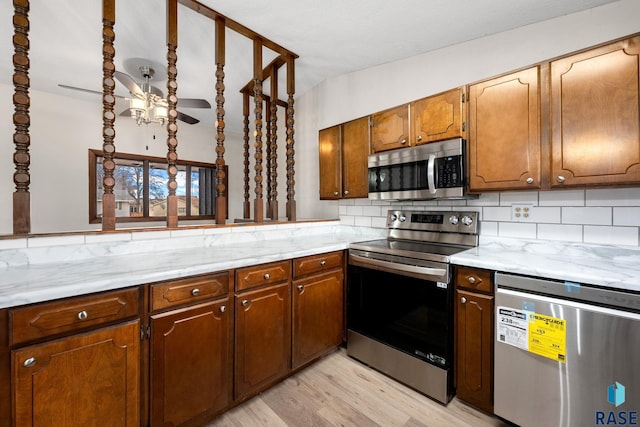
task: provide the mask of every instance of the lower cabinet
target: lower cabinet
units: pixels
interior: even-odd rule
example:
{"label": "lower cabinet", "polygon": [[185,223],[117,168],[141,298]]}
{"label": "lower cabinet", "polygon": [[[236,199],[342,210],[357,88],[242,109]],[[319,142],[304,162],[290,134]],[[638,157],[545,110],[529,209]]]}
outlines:
{"label": "lower cabinet", "polygon": [[150,346],[151,364],[150,387],[151,403],[150,426],[177,426],[196,421],[201,423],[230,404],[232,387],[232,352],[231,329],[233,321],[229,298],[218,300],[151,316],[150,322],[151,328]]}
{"label": "lower cabinet", "polygon": [[14,414],[13,425],[22,427],[33,426],[140,426],[140,420],[140,322],[136,320],[127,323],[38,344],[31,345],[12,351],[11,362]]}
{"label": "lower cabinet", "polygon": [[455,352],[456,364],[456,393],[458,398],[489,413],[493,413],[493,362],[494,318],[494,303],[492,273],[485,270],[480,270],[465,268],[458,268],[456,276],[455,307],[455,324],[456,346]]}

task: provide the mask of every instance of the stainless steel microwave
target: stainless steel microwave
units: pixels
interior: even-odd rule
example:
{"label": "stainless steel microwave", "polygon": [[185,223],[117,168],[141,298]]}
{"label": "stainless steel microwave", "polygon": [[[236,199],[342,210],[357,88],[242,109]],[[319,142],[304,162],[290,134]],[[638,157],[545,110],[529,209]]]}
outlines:
{"label": "stainless steel microwave", "polygon": [[454,199],[476,197],[465,194],[465,142],[461,137],[448,140],[373,154],[368,157],[368,198],[374,200],[424,200],[445,198]]}

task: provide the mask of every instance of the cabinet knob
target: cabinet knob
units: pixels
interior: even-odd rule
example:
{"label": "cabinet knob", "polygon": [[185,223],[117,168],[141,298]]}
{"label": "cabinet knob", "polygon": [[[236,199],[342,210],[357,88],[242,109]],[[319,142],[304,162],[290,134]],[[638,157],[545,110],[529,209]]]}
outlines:
{"label": "cabinet knob", "polygon": [[300,292],[302,292],[304,288],[304,286],[302,285],[298,285],[297,288]]}
{"label": "cabinet knob", "polygon": [[464,297],[460,297],[462,298],[460,300],[462,304],[465,304],[467,301],[468,300]]}
{"label": "cabinet knob", "polygon": [[534,183],[534,179],[532,177],[528,177],[530,178],[527,178],[526,182],[529,184],[530,184]]}
{"label": "cabinet knob", "polygon": [[83,310],[77,314],[77,318],[80,320],[86,320],[88,317],[88,312]]}
{"label": "cabinet knob", "polygon": [[348,189],[347,191],[346,189],[344,192],[344,195],[348,195],[349,193]]}
{"label": "cabinet knob", "polygon": [[30,357],[23,362],[23,366],[26,367],[31,367],[35,365],[36,365],[37,361],[36,358],[32,357]]}
{"label": "cabinet knob", "polygon": [[226,311],[226,306],[222,305],[219,309],[221,313],[227,312]]}
{"label": "cabinet knob", "polygon": [[332,194],[335,196],[338,196],[339,194],[340,193],[336,191]]}
{"label": "cabinet knob", "polygon": [[468,276],[468,281],[470,284],[474,284],[476,281],[475,277],[471,276],[469,278]]}
{"label": "cabinet knob", "polygon": [[200,294],[200,290],[198,288],[194,288],[191,292],[192,296],[196,296]]}
{"label": "cabinet knob", "polygon": [[422,141],[422,136],[420,135],[418,136],[417,137],[417,141]]}
{"label": "cabinet knob", "polygon": [[557,178],[556,179],[558,183],[563,183],[565,181],[565,177],[563,176],[557,176]]}
{"label": "cabinet knob", "polygon": [[249,303],[249,302],[250,301],[245,299],[241,301],[241,305],[246,307]]}
{"label": "cabinet knob", "polygon": [[402,139],[401,142],[402,145],[405,145],[407,141],[406,139]]}
{"label": "cabinet knob", "polygon": [[319,265],[324,267],[326,264],[326,262],[327,261],[323,260],[319,263],[321,264]]}
{"label": "cabinet knob", "polygon": [[269,273],[265,273],[264,275],[264,279],[267,280],[271,279],[270,278],[270,274]]}

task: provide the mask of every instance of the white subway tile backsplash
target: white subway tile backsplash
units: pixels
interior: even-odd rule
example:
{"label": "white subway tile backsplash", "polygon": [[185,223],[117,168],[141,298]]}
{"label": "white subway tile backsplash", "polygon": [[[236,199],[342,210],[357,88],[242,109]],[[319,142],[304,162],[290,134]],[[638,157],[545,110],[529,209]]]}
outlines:
{"label": "white subway tile backsplash", "polygon": [[555,223],[559,224],[561,221],[561,207],[542,207],[538,206],[533,209],[533,221],[536,223]]}
{"label": "white subway tile backsplash", "polygon": [[362,216],[363,214],[363,206],[359,205],[356,205],[352,206],[347,206],[347,215],[354,216]]}
{"label": "white subway tile backsplash", "polygon": [[505,192],[500,194],[500,206],[510,206],[514,204],[533,204],[534,206],[538,205],[538,192]]}
{"label": "white subway tile backsplash", "polygon": [[370,217],[361,216],[357,216],[355,217],[354,218],[354,225],[357,226],[371,227],[372,223],[372,218]]}
{"label": "white subway tile backsplash", "polygon": [[640,207],[613,207],[613,226],[631,226],[640,227]]}
{"label": "white subway tile backsplash", "polygon": [[502,222],[498,224],[498,236],[503,237],[513,238],[536,239],[537,234],[536,231],[536,224],[532,223],[520,223]]}
{"label": "white subway tile backsplash", "polygon": [[483,219],[487,221],[511,221],[511,207],[483,207]]}
{"label": "white subway tile backsplash", "polygon": [[584,226],[584,243],[605,244],[627,245],[638,246],[639,242],[638,229],[637,227],[620,227],[598,226]]}
{"label": "white subway tile backsplash", "polygon": [[480,225],[480,232],[481,236],[498,236],[498,222],[486,221],[482,221]]}
{"label": "white subway tile backsplash", "polygon": [[375,228],[386,228],[386,217],[372,217],[371,220],[371,226]]}
{"label": "white subway tile backsplash", "polygon": [[585,190],[560,190],[558,191],[543,191],[539,192],[539,206],[585,206]]}
{"label": "white subway tile backsplash", "polygon": [[379,206],[364,206],[363,209],[363,215],[366,216],[374,217],[381,216],[382,208]]}
{"label": "white subway tile backsplash", "polygon": [[541,240],[566,241],[571,242],[582,242],[583,234],[583,225],[571,225],[549,224],[539,224],[538,229],[537,238]]}
{"label": "white subway tile backsplash", "polygon": [[562,207],[562,223],[565,224],[601,225],[612,225],[612,208],[608,207]]}
{"label": "white subway tile backsplash", "polygon": [[347,213],[347,206],[345,205],[340,204],[338,207],[338,214],[341,215],[346,215]]}
{"label": "white subway tile backsplash", "polygon": [[622,188],[618,189],[602,189],[586,190],[586,206],[640,206],[640,188]]}
{"label": "white subway tile backsplash", "polygon": [[467,200],[467,206],[498,206],[500,203],[500,193],[495,192],[493,193],[486,193],[482,194],[476,199],[471,199]]}
{"label": "white subway tile backsplash", "polygon": [[341,215],[340,218],[340,224],[343,225],[348,225],[352,226],[355,225],[355,217],[347,215]]}

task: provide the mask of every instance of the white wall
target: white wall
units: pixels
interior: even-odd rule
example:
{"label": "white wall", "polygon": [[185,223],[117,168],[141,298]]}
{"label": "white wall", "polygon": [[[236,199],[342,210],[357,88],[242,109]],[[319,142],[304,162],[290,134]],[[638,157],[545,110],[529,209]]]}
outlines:
{"label": "white wall", "polygon": [[[365,199],[341,201],[319,201],[318,158],[318,130],[417,99],[513,70],[640,31],[640,3],[636,0],[622,0],[615,3],[489,36],[399,61],[328,79],[297,99],[297,123],[298,164],[305,165],[298,173],[298,184],[309,196],[298,198],[299,217],[339,216],[344,223],[368,226],[384,226],[381,219],[389,206],[406,206],[399,203],[381,207]],[[508,236],[537,238],[559,237],[572,241],[605,242],[638,245],[640,194],[637,189],[618,189],[569,192],[497,193],[488,194],[471,206],[486,205],[483,219],[488,222],[482,233]],[[553,219],[547,217],[539,224],[511,224],[505,217],[505,207],[522,199],[540,206],[554,208]],[[434,205],[440,209],[450,210],[466,202],[441,203]],[[577,210],[569,207],[575,207],[604,208],[595,210]],[[418,209],[426,209],[431,203],[416,204]],[[599,227],[623,227],[619,229],[593,228]],[[548,224],[569,226],[557,228]]]}

